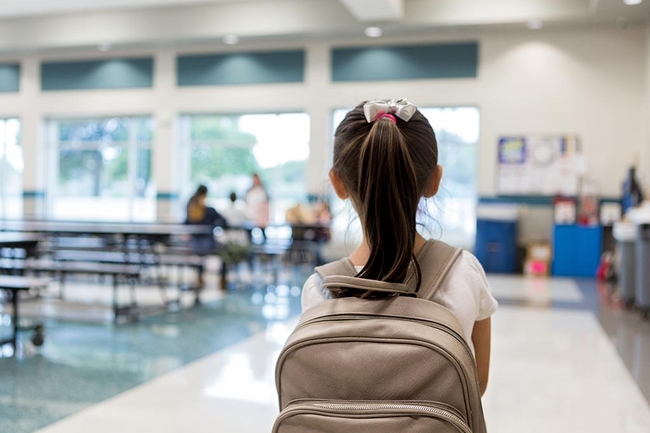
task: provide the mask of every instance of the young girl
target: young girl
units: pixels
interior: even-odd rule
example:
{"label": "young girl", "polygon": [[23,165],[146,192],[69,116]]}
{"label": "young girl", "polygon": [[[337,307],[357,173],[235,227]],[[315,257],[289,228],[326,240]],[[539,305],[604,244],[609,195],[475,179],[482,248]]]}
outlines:
{"label": "young girl", "polygon": [[[329,178],[338,197],[344,200],[349,199],[359,216],[364,235],[362,244],[348,257],[358,272],[358,277],[402,284],[413,272],[419,284],[428,269],[421,269],[415,258],[431,240],[427,241],[416,230],[416,218],[420,199],[433,197],[438,191],[443,171],[438,164],[438,149],[434,132],[428,121],[414,106],[405,100],[379,101],[364,102],[348,113],[336,131],[333,164]],[[464,337],[475,354],[482,395],[487,387],[490,356],[490,317],[498,307],[497,303],[490,293],[486,276],[479,262],[471,253],[463,251],[432,300],[450,309],[462,326]],[[302,294],[302,306],[304,310],[335,295],[322,287],[322,279],[316,272],[306,281]],[[373,294],[349,290],[338,292],[336,296],[380,296]]]}

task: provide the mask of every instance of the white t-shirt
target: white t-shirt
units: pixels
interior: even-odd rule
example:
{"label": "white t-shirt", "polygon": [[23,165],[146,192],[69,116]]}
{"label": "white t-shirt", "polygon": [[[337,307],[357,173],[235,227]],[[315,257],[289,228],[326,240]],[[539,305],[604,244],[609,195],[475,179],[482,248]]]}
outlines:
{"label": "white t-shirt", "polygon": [[263,187],[255,186],[248,191],[246,195],[246,213],[248,218],[252,221],[263,226],[267,224],[269,219],[268,212],[268,196]]}
{"label": "white t-shirt", "polygon": [[225,208],[220,212],[222,216],[226,219],[227,223],[232,226],[240,226],[247,222],[247,218],[246,211],[244,206],[239,205],[239,203],[232,203],[229,207]]}
{"label": "white t-shirt", "polygon": [[[473,344],[471,338],[474,322],[489,318],[497,309],[499,305],[490,292],[489,285],[484,270],[474,255],[464,250],[445,278],[442,284],[433,297],[433,301],[446,307],[453,313],[461,325],[464,338],[474,352]],[[323,301],[331,298],[331,293],[322,287],[322,278],[315,272],[306,282],[303,288],[301,301],[303,311]],[[357,266],[357,272],[363,267]]]}

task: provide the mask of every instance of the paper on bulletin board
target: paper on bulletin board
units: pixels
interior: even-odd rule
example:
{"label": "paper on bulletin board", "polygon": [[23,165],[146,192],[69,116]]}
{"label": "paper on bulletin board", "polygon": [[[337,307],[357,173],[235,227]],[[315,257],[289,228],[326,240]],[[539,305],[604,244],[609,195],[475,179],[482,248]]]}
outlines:
{"label": "paper on bulletin board", "polygon": [[579,191],[580,177],[584,169],[584,162],[579,150],[579,143],[575,136],[530,135],[532,136],[512,136],[499,138],[498,155],[497,192],[501,195],[533,195],[552,196],[557,195],[576,196]]}

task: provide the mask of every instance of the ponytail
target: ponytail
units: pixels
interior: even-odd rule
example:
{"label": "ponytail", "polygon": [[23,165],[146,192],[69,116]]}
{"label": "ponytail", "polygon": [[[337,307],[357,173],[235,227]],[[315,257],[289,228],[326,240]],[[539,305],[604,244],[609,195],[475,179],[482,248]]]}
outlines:
{"label": "ponytail", "polygon": [[368,261],[357,277],[400,283],[405,280],[412,260],[416,233],[416,214],[420,197],[416,172],[404,138],[395,122],[389,119],[380,119],[373,123],[369,133],[361,145],[357,183],[360,216],[370,253]]}
{"label": "ponytail", "polygon": [[[438,149],[434,131],[426,118],[416,108],[408,121],[393,115],[366,116],[363,102],[348,113],[335,132],[333,169],[343,182],[355,208],[358,212],[370,252],[367,262],[357,277],[390,282],[402,283],[408,278],[409,268],[413,263],[416,280],[416,290],[420,288],[421,270],[414,256],[414,248],[416,236],[416,217],[420,200],[428,189],[431,177],[437,167]],[[333,296],[381,297],[387,295],[345,288],[333,290]]]}

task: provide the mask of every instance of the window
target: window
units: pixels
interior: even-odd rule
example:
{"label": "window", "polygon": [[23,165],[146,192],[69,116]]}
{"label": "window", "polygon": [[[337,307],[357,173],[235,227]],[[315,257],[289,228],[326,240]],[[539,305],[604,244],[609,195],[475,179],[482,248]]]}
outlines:
{"label": "window", "polygon": [[145,117],[115,117],[100,119],[68,120],[52,120],[48,122],[48,141],[54,157],[48,159],[52,176],[48,193],[48,203],[51,216],[58,219],[77,220],[140,221],[151,221],[155,219],[155,187],[151,178],[153,121]]}
{"label": "window", "polygon": [[[434,229],[434,234],[439,234],[442,239],[458,247],[473,249],[476,231],[477,177],[477,149],[480,126],[480,113],[477,107],[443,107],[439,108],[423,108],[419,110],[427,117],[435,132],[439,148],[439,164],[445,168],[440,190],[435,199],[427,202],[429,213],[434,220],[424,224]],[[435,231],[437,225],[439,230]]]}
{"label": "window", "polygon": [[307,201],[306,165],[309,154],[309,116],[304,113],[285,113],[281,114],[211,115],[186,115],[181,118],[181,138],[184,166],[181,176],[183,180],[183,197],[188,198],[200,183],[208,187],[211,204],[218,209],[228,206],[230,193],[234,192],[243,200],[252,183],[252,173],[258,173],[270,197],[270,218],[272,222],[284,222],[286,210],[298,203],[303,203]]}
{"label": "window", "polygon": [[[456,246],[471,249],[475,241],[477,190],[476,186],[477,162],[477,148],[480,124],[479,111],[476,107],[443,107],[439,108],[420,108],[421,112],[430,122],[436,134],[439,150],[439,164],[444,167],[444,174],[439,192],[434,199],[424,201],[429,217],[422,221],[427,235],[442,239]],[[345,207],[338,198],[334,203],[333,210],[335,215],[333,225],[335,239],[353,241],[361,240],[360,226],[353,211]],[[348,110],[336,110],[333,114],[333,124],[335,128],[343,119]]]}
{"label": "window", "polygon": [[19,144],[20,132],[20,121],[17,119],[0,119],[0,218],[20,218],[23,214],[23,205],[22,201],[23,189],[23,173],[24,165],[22,148]]}

